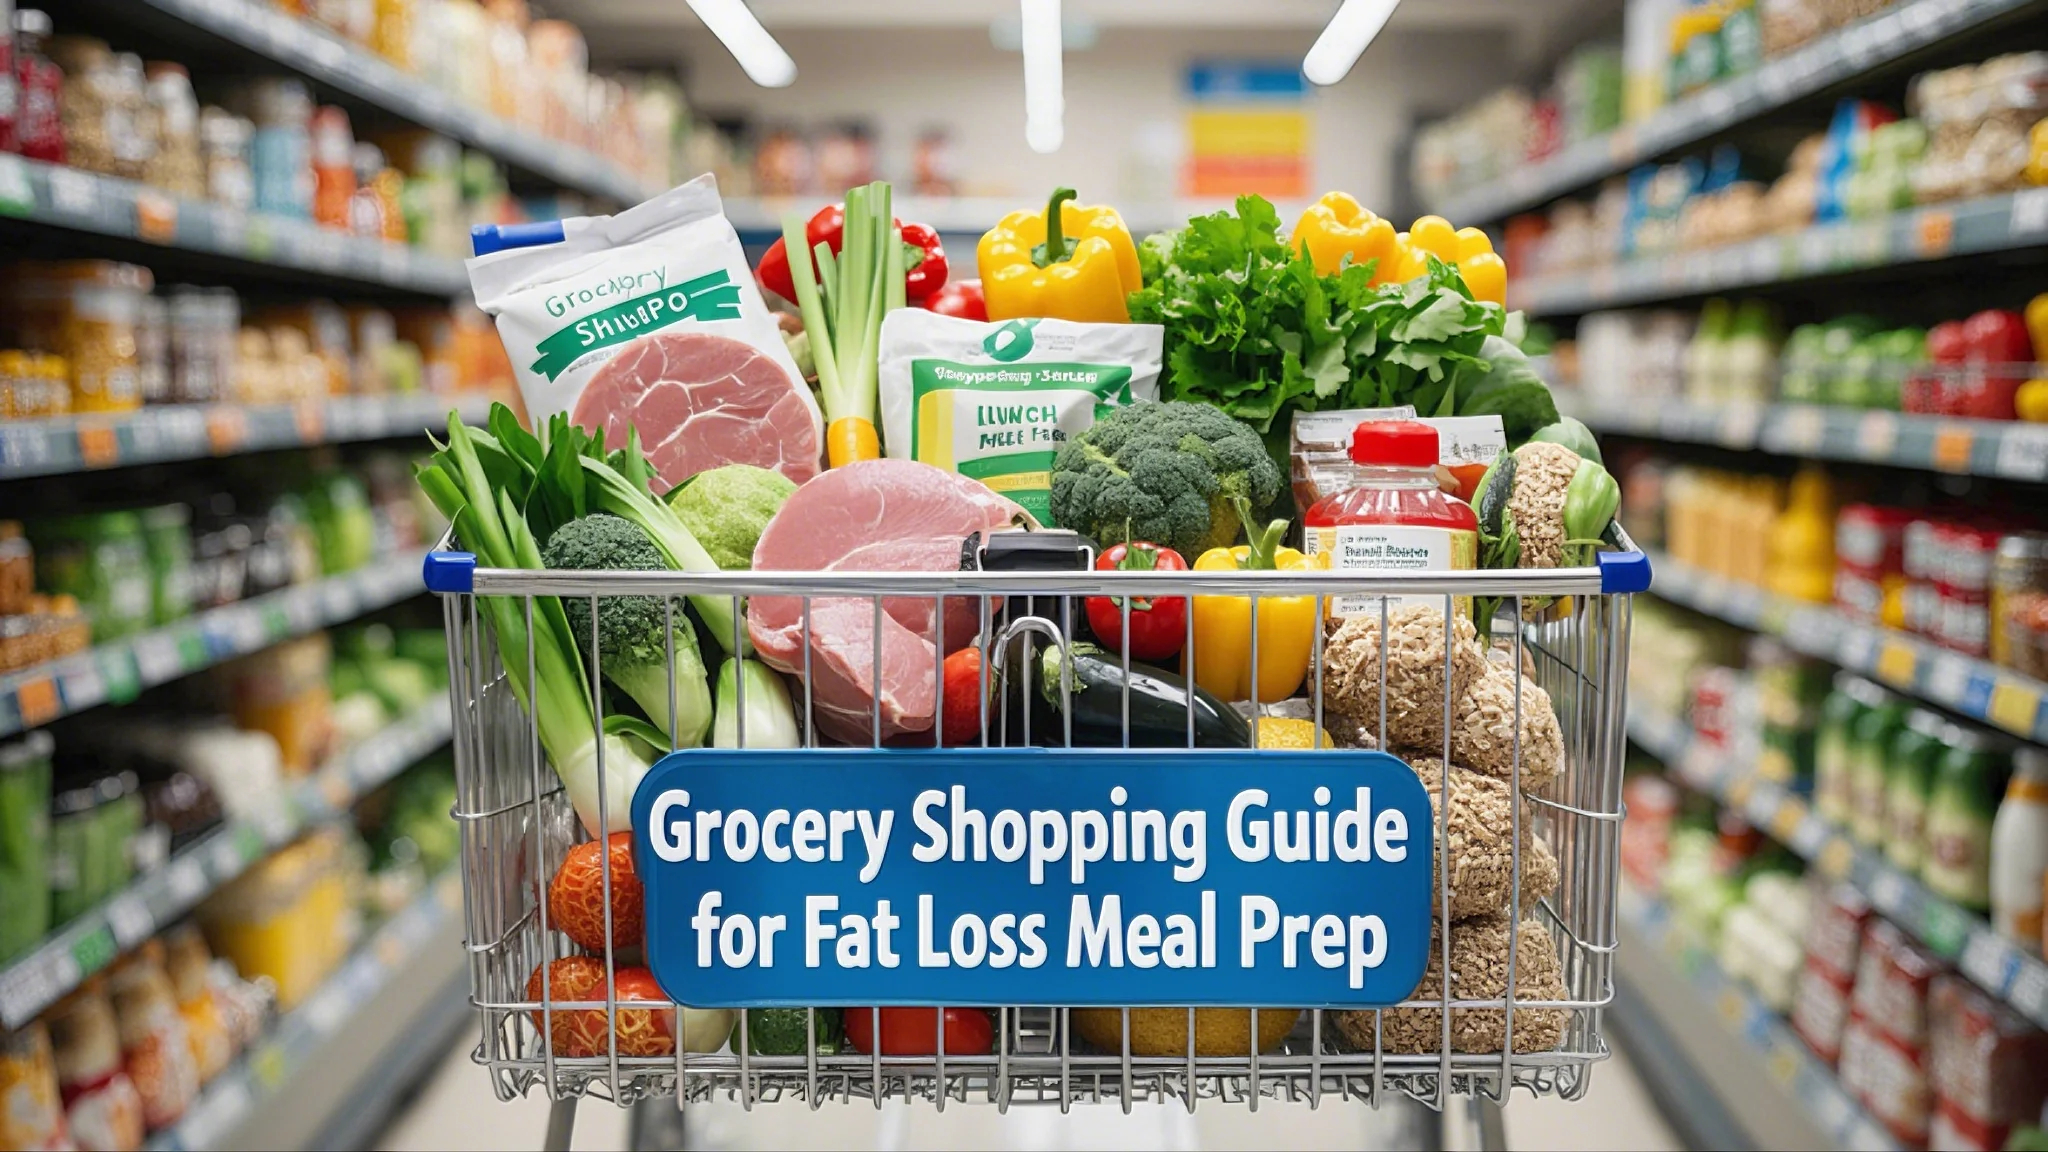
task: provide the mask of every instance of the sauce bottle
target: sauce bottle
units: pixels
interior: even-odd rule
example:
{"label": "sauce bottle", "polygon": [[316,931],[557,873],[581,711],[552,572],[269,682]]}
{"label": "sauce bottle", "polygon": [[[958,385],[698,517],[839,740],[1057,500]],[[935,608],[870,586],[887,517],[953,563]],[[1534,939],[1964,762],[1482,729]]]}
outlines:
{"label": "sauce bottle", "polygon": [[43,51],[53,29],[48,14],[34,9],[18,9],[12,14],[13,54],[17,107],[9,149],[33,160],[61,164],[66,161],[66,144],[59,106],[64,79],[62,71]]}
{"label": "sauce bottle", "polygon": [[1953,726],[1931,791],[1926,826],[1927,847],[1922,879],[1932,892],[1972,911],[1985,912],[1990,904],[1990,853],[1995,809],[2004,788],[2009,762],[2005,749],[1987,733],[1965,726]]}
{"label": "sauce bottle", "polygon": [[2031,952],[2040,949],[2043,935],[2043,880],[2048,877],[2048,753],[2032,747],[2016,750],[2014,772],[1993,822],[1990,855],[1990,893],[1993,923],[1998,932]]}
{"label": "sauce bottle", "polygon": [[[1432,572],[1475,569],[1478,562],[1478,520],[1470,505],[1441,491],[1435,476],[1440,449],[1436,430],[1416,420],[1388,420],[1360,423],[1351,434],[1350,458],[1356,470],[1354,488],[1318,500],[1304,515],[1306,553],[1327,569]],[[1327,615],[1333,618],[1379,611],[1379,597],[1359,595],[1329,597]],[[1406,600],[1442,604],[1437,596],[1402,597],[1388,597],[1390,609]]]}

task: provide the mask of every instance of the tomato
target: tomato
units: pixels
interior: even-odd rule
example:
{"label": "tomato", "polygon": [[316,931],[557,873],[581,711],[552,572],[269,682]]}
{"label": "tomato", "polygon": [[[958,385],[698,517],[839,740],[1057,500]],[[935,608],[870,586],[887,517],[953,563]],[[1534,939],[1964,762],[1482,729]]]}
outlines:
{"label": "tomato", "polygon": [[[593,841],[576,845],[567,854],[547,889],[549,926],[569,936],[572,941],[590,952],[603,953],[605,945],[604,903],[604,878],[598,843]],[[623,831],[611,834],[607,841],[610,847],[612,938],[614,949],[639,947],[643,934],[643,889],[634,869],[631,832]]]}
{"label": "tomato", "polygon": [[[535,1010],[531,1014],[536,1027],[546,1030],[548,1019],[552,1022],[551,1046],[557,1059],[608,1055],[605,1010],[599,1008]],[[674,1053],[674,1009],[619,1009],[616,1014],[617,1049],[620,1056],[662,1056]],[[547,964],[546,1003],[555,1004],[605,1000],[605,968],[601,959],[570,955]],[[617,1002],[669,1000],[668,996],[645,967],[619,967],[614,970],[613,985]],[[527,982],[527,1000],[543,1002],[542,970],[537,967]]]}
{"label": "tomato", "polygon": [[966,647],[949,655],[944,662],[942,733],[943,744],[956,746],[980,743],[985,713],[982,674],[982,653],[978,647]]}
{"label": "tomato", "polygon": [[[884,1007],[878,1010],[881,1028],[881,1055],[901,1056],[934,1055],[938,1049],[937,1034],[938,1008]],[[946,1055],[983,1055],[992,1051],[994,1036],[990,1015],[980,1008],[944,1008],[945,1048]],[[874,1055],[874,1026],[877,1010],[862,1007],[844,1009],[844,1031],[855,1051]]]}
{"label": "tomato", "polygon": [[[1133,598],[1130,607],[1130,656],[1137,660],[1156,661],[1167,659],[1179,652],[1185,640],[1187,625],[1187,600],[1183,597]],[[1138,540],[1110,547],[1098,556],[1095,568],[1106,571],[1188,571],[1187,562],[1175,550]],[[1093,596],[1084,601],[1088,624],[1106,648],[1123,652],[1123,610],[1121,597]]]}
{"label": "tomato", "polygon": [[931,311],[950,316],[985,322],[988,318],[981,280],[976,279],[949,282],[937,291],[925,297],[921,306]]}

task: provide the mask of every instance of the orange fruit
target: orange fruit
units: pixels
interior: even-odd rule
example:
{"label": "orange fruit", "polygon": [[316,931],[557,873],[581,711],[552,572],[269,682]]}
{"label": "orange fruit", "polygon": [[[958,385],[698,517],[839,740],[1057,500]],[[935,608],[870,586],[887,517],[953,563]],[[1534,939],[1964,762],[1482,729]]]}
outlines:
{"label": "orange fruit", "polygon": [[[606,1012],[602,1009],[586,1008],[531,1012],[536,1026],[546,1032],[549,1017],[552,1021],[550,1044],[557,1059],[607,1055]],[[620,1056],[664,1056],[674,1054],[674,1009],[628,1009],[621,1006],[616,1012],[617,1051]],[[590,957],[570,955],[547,964],[547,1003],[605,1000],[605,971],[603,961]],[[613,986],[618,1004],[636,1001],[664,1001],[668,999],[649,970],[642,967],[621,967],[614,970]],[[527,983],[527,999],[537,1002],[543,1001],[542,970],[537,967]]]}
{"label": "orange fruit", "polygon": [[[567,854],[548,887],[548,923],[588,951],[601,954],[605,948],[604,877],[599,842],[593,841],[576,845]],[[644,892],[633,865],[632,834],[623,830],[608,837],[610,859],[612,942],[615,949],[640,947],[643,935]]]}

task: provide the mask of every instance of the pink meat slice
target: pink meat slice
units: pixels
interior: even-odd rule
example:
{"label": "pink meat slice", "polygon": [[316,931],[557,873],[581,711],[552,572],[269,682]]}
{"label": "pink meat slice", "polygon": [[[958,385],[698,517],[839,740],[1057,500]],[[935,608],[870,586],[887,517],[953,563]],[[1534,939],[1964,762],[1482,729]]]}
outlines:
{"label": "pink meat slice", "polygon": [[[755,571],[822,571],[899,572],[958,570],[963,538],[1010,526],[1022,509],[977,481],[916,461],[880,458],[831,470],[799,488],[768,523],[752,557]],[[936,704],[936,665],[941,645],[947,653],[971,643],[979,625],[978,604],[971,598],[947,598],[940,636],[932,598],[884,597],[878,630],[873,599],[823,596],[809,602],[811,703],[821,732],[843,742],[863,744],[873,739],[878,700],[880,739],[931,731]],[[780,671],[803,674],[804,602],[798,597],[753,596],[747,603],[749,633],[760,658]],[[879,680],[875,659],[879,640]]]}
{"label": "pink meat slice", "polygon": [[663,492],[698,472],[730,463],[745,463],[776,470],[800,484],[818,474],[821,443],[818,423],[804,393],[804,386],[768,355],[739,341],[711,333],[656,333],[631,342],[594,375],[577,401],[571,420],[588,429],[603,429],[608,446],[624,444],[629,427],[637,429],[646,455],[660,476],[656,488]]}

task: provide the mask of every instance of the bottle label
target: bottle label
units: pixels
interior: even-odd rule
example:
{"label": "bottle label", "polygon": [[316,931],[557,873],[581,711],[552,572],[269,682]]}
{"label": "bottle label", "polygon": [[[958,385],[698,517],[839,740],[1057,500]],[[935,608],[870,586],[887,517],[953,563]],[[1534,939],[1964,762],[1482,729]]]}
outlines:
{"label": "bottle label", "polygon": [[[1354,524],[1331,527],[1309,527],[1304,532],[1304,552],[1328,569],[1347,571],[1372,570],[1394,573],[1417,573],[1475,569],[1478,537],[1475,532],[1433,527],[1392,524]],[[1379,612],[1381,597],[1370,595],[1342,595],[1329,598],[1326,615],[1335,618]],[[1409,602],[1442,605],[1442,597],[1434,595],[1385,596],[1389,610]],[[1468,597],[1458,597],[1457,609],[1463,611]]]}

